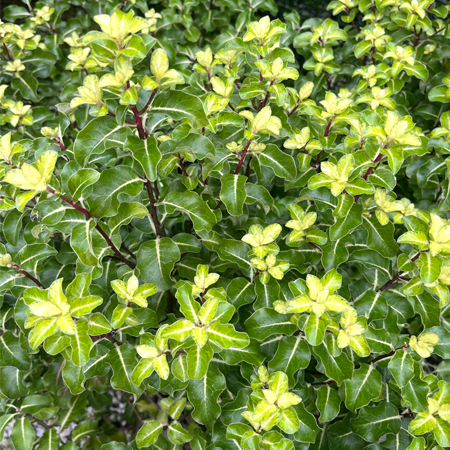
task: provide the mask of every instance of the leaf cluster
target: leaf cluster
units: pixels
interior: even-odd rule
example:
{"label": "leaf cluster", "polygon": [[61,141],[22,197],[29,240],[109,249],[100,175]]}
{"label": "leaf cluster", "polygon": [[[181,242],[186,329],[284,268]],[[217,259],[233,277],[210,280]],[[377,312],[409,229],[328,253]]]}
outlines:
{"label": "leaf cluster", "polygon": [[438,450],[450,447],[450,182],[450,7],[430,0],[332,0],[327,7],[333,19],[303,18],[295,11],[278,18],[274,0],[164,0],[150,4],[143,0],[106,1],[48,0],[5,6],[0,31],[0,437],[14,450],[123,450],[127,449],[200,450]]}

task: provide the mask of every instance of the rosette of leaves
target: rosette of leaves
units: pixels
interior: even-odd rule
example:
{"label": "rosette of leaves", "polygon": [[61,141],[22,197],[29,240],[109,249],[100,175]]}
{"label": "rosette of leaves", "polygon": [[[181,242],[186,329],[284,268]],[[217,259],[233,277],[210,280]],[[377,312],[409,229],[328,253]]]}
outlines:
{"label": "rosette of leaves", "polygon": [[[86,332],[88,325],[86,321],[81,319],[103,302],[102,297],[89,295],[88,286],[90,276],[79,276],[67,287],[65,295],[62,288],[63,279],[61,278],[53,282],[47,290],[36,288],[31,288],[27,290],[23,300],[28,307],[27,312],[27,318],[23,324],[26,329],[32,328],[28,338],[31,348],[36,348],[45,340],[59,332],[61,341],[60,352],[68,345],[69,341],[73,341],[77,346],[90,348],[91,342]],[[81,349],[72,347],[73,353]],[[74,336],[74,339],[69,339],[69,336]]]}
{"label": "rosette of leaves", "polygon": [[261,429],[269,430],[276,426],[286,433],[291,434],[298,430],[299,424],[299,419],[293,407],[301,402],[301,398],[297,395],[288,391],[288,378],[286,374],[282,372],[276,372],[270,376],[264,384],[264,389],[256,390],[252,392],[251,397],[252,402],[255,406],[254,410],[247,411],[242,414],[250,423],[258,433]]}
{"label": "rosette of leaves", "polygon": [[344,190],[351,195],[360,195],[373,192],[373,187],[368,184],[364,179],[357,178],[352,182],[351,177],[355,167],[355,161],[353,155],[346,155],[341,158],[337,164],[328,161],[321,163],[321,167],[322,173],[313,176],[308,183],[308,187],[312,189],[316,189],[323,186],[330,188],[331,193],[336,197],[341,194]]}
{"label": "rosette of leaves", "polygon": [[15,203],[18,210],[22,211],[27,203],[40,193],[47,190],[47,186],[50,181],[58,156],[56,152],[48,151],[39,156],[34,164],[30,164],[24,163],[20,169],[13,169],[6,172],[3,180],[13,186],[29,192],[18,194],[15,199]]}
{"label": "rosette of leaves", "polygon": [[353,308],[348,308],[343,313],[340,319],[340,324],[341,328],[338,335],[337,342],[339,348],[345,348],[349,346],[360,356],[368,356],[370,353],[370,349],[366,341],[362,335],[367,329],[365,318],[357,316],[357,312]]}
{"label": "rosette of leaves", "polygon": [[327,241],[327,234],[312,226],[317,221],[317,215],[315,212],[307,213],[299,206],[296,204],[292,204],[287,207],[290,211],[291,219],[284,225],[288,228],[292,229],[286,240],[287,245],[294,247],[299,246],[304,242],[308,242],[312,244],[324,245]]}
{"label": "rosette of leaves", "polygon": [[[319,345],[323,340],[328,326],[332,329],[334,320],[333,313],[341,313],[347,310],[350,306],[346,299],[334,293],[341,285],[341,277],[335,270],[330,271],[321,279],[309,274],[304,281],[297,283],[295,288],[290,288],[292,292],[298,291],[299,295],[287,301],[277,301],[274,306],[277,311],[284,314],[291,314],[308,313],[310,314],[298,317],[298,323],[299,327],[304,330],[307,341],[313,345]],[[342,324],[346,323],[349,320],[343,317]],[[343,325],[344,328],[350,325]]]}
{"label": "rosette of leaves", "polygon": [[142,381],[149,376],[155,371],[159,376],[161,378],[165,380],[169,377],[169,366],[168,366],[166,354],[169,353],[167,339],[163,339],[161,336],[166,327],[164,326],[160,328],[155,336],[141,335],[140,340],[141,344],[136,347],[137,352],[142,359],[133,371],[132,378],[133,382],[137,385],[141,385]]}
{"label": "rosette of leaves", "polygon": [[248,257],[257,256],[251,259],[251,263],[256,268],[261,284],[267,284],[272,276],[275,280],[281,280],[286,272],[289,268],[289,262],[282,260],[277,260],[276,256],[280,250],[278,246],[274,241],[279,235],[281,231],[281,226],[276,223],[265,228],[255,225],[250,228],[249,232],[241,239],[252,246],[252,250],[248,253]]}
{"label": "rosette of leaves", "polygon": [[[184,315],[185,319],[180,319],[167,326],[161,333],[162,339],[171,339],[183,343],[187,341],[183,346],[187,349],[187,372],[190,378],[201,379],[206,375],[210,363],[215,351],[232,348],[243,349],[248,346],[250,341],[246,333],[236,331],[233,325],[228,323],[236,309],[229,303],[221,290],[212,288],[208,290],[206,289],[218,279],[218,274],[208,274],[208,267],[200,265],[197,268],[197,274],[194,280],[194,285],[188,282],[179,282],[176,296],[180,306],[180,312]],[[201,302],[195,300],[199,295]]]}

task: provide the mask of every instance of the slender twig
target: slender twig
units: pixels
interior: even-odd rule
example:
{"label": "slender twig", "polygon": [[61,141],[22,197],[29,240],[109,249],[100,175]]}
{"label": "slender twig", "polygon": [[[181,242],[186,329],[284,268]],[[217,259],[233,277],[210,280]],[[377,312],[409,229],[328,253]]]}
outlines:
{"label": "slender twig", "polygon": [[50,30],[53,34],[57,34],[56,30],[53,27],[49,22],[48,26],[43,24],[41,24],[42,27],[48,30]]}
{"label": "slender twig", "polygon": [[160,404],[159,406],[158,403],[153,400],[150,395],[146,394],[144,394],[145,398],[156,407],[159,409],[157,410],[161,410]]}
{"label": "slender twig", "polygon": [[330,133],[331,128],[333,121],[331,117],[329,121],[328,121],[326,129],[324,133],[324,137],[328,137]]}
{"label": "slender twig", "polygon": [[445,30],[446,26],[443,27],[431,35],[429,36],[423,37],[425,38],[418,39],[418,41],[422,41],[427,40],[433,37],[438,34],[442,31]]}
{"label": "slender twig", "polygon": [[121,247],[123,248],[125,252],[129,254],[133,259],[137,260],[136,255],[126,246],[122,243]]}
{"label": "slender twig", "polygon": [[320,151],[317,156],[316,167],[315,165],[316,169],[316,172],[319,173],[320,163],[321,159],[321,155],[322,151]]}
{"label": "slender twig", "polygon": [[155,200],[153,190],[151,184],[151,182],[147,179],[146,178],[145,182],[150,202],[150,210],[151,216],[155,226],[156,233],[158,237],[164,237],[165,233],[164,232],[164,228],[162,227],[158,218],[157,212],[155,204]]}
{"label": "slender twig", "polygon": [[410,346],[407,344],[404,345],[398,348],[394,349],[390,352],[388,354],[380,355],[369,362],[369,364],[373,364],[381,360],[389,358],[394,355],[397,351],[408,348]]}
{"label": "slender twig", "polygon": [[[155,203],[155,199],[152,187],[150,180],[146,179],[144,180],[150,201],[150,213],[153,220],[157,237],[165,237],[164,228],[162,228],[158,217]],[[134,105],[132,109],[135,118],[139,136],[143,140],[149,137],[147,131],[143,125],[140,113]],[[153,99],[156,94],[157,88],[153,92],[151,97],[147,103],[145,109],[150,105]],[[126,86],[127,90],[129,87],[129,81]]]}
{"label": "slender twig", "polygon": [[61,243],[65,242],[64,241],[62,237],[57,233],[54,233],[53,236]]}
{"label": "slender twig", "polygon": [[148,137],[148,133],[143,125],[142,120],[140,114],[137,109],[135,105],[132,107],[132,111],[134,115],[138,132],[140,139],[145,139]]}
{"label": "slender twig", "polygon": [[205,186],[209,184],[207,178],[203,179],[203,167],[201,163],[199,164],[200,168],[200,173],[202,182]]}
{"label": "slender twig", "polygon": [[309,383],[312,385],[328,385],[336,383],[336,381],[334,380],[328,380],[330,381],[319,382]]}
{"label": "slender twig", "polygon": [[26,416],[33,420],[37,423],[43,427],[48,430],[52,429],[52,427],[47,424],[43,421],[37,418],[31,414],[26,413],[25,416]]}
{"label": "slender twig", "polygon": [[[85,209],[63,195],[61,193],[60,198],[68,203],[75,209],[79,211],[89,218],[93,218],[89,212]],[[47,191],[53,194],[56,194],[56,190],[49,186],[47,186]]]}
{"label": "slender twig", "polygon": [[250,145],[253,139],[250,139],[247,143],[243,151],[239,162],[234,174],[237,175],[239,172],[245,159],[247,153]]}
{"label": "slender twig", "polygon": [[415,41],[413,42],[413,46],[416,47],[420,41],[420,37],[422,34],[422,29],[420,29],[418,33],[414,31],[414,34],[416,37]]}
{"label": "slender twig", "polygon": [[[234,173],[234,175],[237,175],[239,172],[243,164],[250,145],[253,139],[250,139],[247,143],[243,151],[237,167]],[[220,207],[223,203],[222,199],[217,205],[215,208],[216,209],[220,208]]]}
{"label": "slender twig", "polygon": [[[55,135],[54,140],[56,143],[60,148],[63,152],[66,152],[67,150],[62,140],[57,135],[56,137]],[[65,160],[68,161],[70,160],[68,156],[66,155],[62,155]]]}
{"label": "slender twig", "polygon": [[270,85],[263,100],[260,104],[257,110],[258,111],[259,111],[265,107],[270,96],[270,86],[272,86],[274,81],[271,81]]}
{"label": "slender twig", "polygon": [[[358,33],[360,32],[360,28],[354,23],[354,20],[352,20],[351,23],[354,28],[355,28]],[[347,16],[350,16],[350,12],[349,7],[346,7],[346,12]]]}
{"label": "slender twig", "polygon": [[[363,176],[363,179],[366,180],[367,180],[368,176],[370,175],[374,168],[374,166],[372,166],[368,168],[366,172]],[[373,163],[376,164],[384,157],[384,155],[380,153],[376,158]]]}
{"label": "slender twig", "polygon": [[16,263],[12,262],[14,263],[11,263],[12,267],[18,271],[23,275],[34,282],[36,285],[43,289],[44,287],[40,282],[40,281],[31,275],[31,274],[24,270],[20,268],[20,266]]}
{"label": "slender twig", "polygon": [[424,96],[411,107],[410,112],[414,111],[425,99],[426,97]]}
{"label": "slender twig", "polygon": [[267,91],[265,96],[263,100],[260,104],[258,108],[257,109],[258,112],[265,107],[266,104],[270,95],[270,93],[271,92]]}
{"label": "slender twig", "polygon": [[[147,131],[143,125],[142,119],[140,114],[138,110],[137,109],[136,105],[133,105],[131,109],[135,118],[136,124],[136,125],[140,139],[145,139],[149,137]],[[125,90],[128,90],[130,87],[130,83],[129,81],[124,86]]]}
{"label": "slender twig", "polygon": [[119,346],[123,344],[122,342],[114,339],[114,336],[119,332],[116,330],[112,330],[111,332],[104,334],[96,336],[88,336],[94,341],[103,339],[107,339],[115,345],[117,345]]}
{"label": "slender twig", "polygon": [[179,152],[178,153],[178,157],[180,165],[180,167],[182,171],[186,177],[190,177],[189,176],[186,170],[185,169],[183,161]]}
{"label": "slender twig", "polygon": [[300,105],[300,103],[299,103],[288,113],[288,117],[289,117],[295,112],[296,112]]}
{"label": "slender twig", "polygon": [[143,423],[143,419],[142,418],[135,407],[124,393],[124,395],[122,396],[133,411],[137,418],[140,423]]}
{"label": "slender twig", "polygon": [[[405,271],[400,270],[397,274],[396,276],[395,276],[381,287],[377,290],[377,292],[381,292],[385,290],[387,290],[394,286],[402,277],[403,273],[405,273]],[[422,252],[418,252],[414,257],[410,259],[411,262],[415,262],[420,256]]]}
{"label": "slender twig", "polygon": [[[367,180],[368,176],[371,174],[374,169],[375,166],[370,166],[372,167],[369,167],[363,176],[363,180]],[[380,153],[372,163],[376,165],[385,155],[384,154]],[[361,196],[363,194],[359,194],[354,197],[355,203],[356,203]],[[387,145],[386,147],[387,143],[384,148],[387,148]]]}
{"label": "slender twig", "polygon": [[[95,228],[102,236],[105,240],[109,246],[114,252],[121,260],[123,262],[131,268],[133,269],[135,267],[133,263],[128,260],[117,248],[113,243],[110,238],[96,221]],[[89,219],[93,219],[95,221],[94,217],[84,208],[80,206],[73,201],[62,194],[59,194],[59,197],[64,201],[83,214]],[[47,191],[53,194],[57,194],[55,190],[49,186],[47,186]]]}
{"label": "slender twig", "polygon": [[59,147],[60,147],[61,150],[65,152],[66,150],[67,152],[67,150],[61,138],[58,137],[60,136],[55,136],[54,139]]}
{"label": "slender twig", "polygon": [[113,243],[109,237],[97,222],[95,226],[95,227],[105,240],[109,246],[120,259],[127,265],[131,268],[134,269],[135,265],[127,259],[124,256],[117,248]]}
{"label": "slender twig", "polygon": [[[125,123],[128,124],[136,126],[136,122],[135,121],[125,120]],[[112,117],[116,118],[116,114],[110,111],[109,110],[107,114]]]}
{"label": "slender twig", "polygon": [[2,45],[3,43],[3,48],[4,48],[8,59],[11,61],[13,60],[12,56],[6,44],[3,41]]}
{"label": "slender twig", "polygon": [[159,200],[159,193],[158,184],[156,180],[154,182],[154,191],[156,200]]}
{"label": "slender twig", "polygon": [[208,84],[207,89],[208,87],[208,91],[212,91],[211,76],[211,74],[208,68],[207,72]]}
{"label": "slender twig", "polygon": [[144,108],[140,111],[139,110],[139,115],[143,115],[147,110],[152,103],[153,100],[155,96],[158,91],[158,88],[154,89],[147,103]]}

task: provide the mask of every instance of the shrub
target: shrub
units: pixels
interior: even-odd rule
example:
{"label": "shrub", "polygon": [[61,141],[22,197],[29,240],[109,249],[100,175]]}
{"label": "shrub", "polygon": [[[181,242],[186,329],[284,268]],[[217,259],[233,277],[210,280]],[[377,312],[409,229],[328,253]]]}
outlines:
{"label": "shrub", "polygon": [[274,2],[162,0],[149,10],[146,1],[96,2],[89,0],[6,7],[1,32],[1,238],[0,430],[13,449],[138,449],[247,450],[359,449],[436,450],[450,447],[449,321],[450,249],[450,191],[448,179],[450,144],[450,53],[449,6],[434,5],[432,0],[334,0],[327,7],[338,20],[300,19],[295,11],[275,20]]}

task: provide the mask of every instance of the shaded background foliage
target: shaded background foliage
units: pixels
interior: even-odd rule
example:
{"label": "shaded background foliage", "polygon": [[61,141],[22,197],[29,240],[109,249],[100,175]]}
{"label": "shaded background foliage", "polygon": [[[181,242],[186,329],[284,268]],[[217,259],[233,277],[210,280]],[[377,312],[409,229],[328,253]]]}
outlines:
{"label": "shaded background foliage", "polygon": [[[446,3],[426,4],[425,16],[404,13],[413,2],[348,2],[350,11],[327,12],[322,2],[275,5],[271,0],[253,4],[253,10],[245,1],[183,2],[170,0],[152,5],[141,2],[55,2],[53,13],[40,2],[29,9],[6,9],[5,19],[39,31],[40,43],[24,37],[28,47],[23,51],[17,28],[2,52],[2,135],[11,131],[12,145],[3,135],[2,146],[1,334],[0,345],[1,431],[12,424],[11,448],[25,450],[50,448],[120,450],[127,448],[215,450],[396,449],[439,450],[450,446],[450,387],[448,383],[450,251],[448,164],[450,126],[445,75],[450,50]],[[107,27],[113,14],[127,24],[137,20],[132,44]],[[379,8],[384,32],[376,38],[370,16]],[[19,100],[32,105],[31,113],[15,114]],[[77,52],[78,46],[90,50],[90,60]],[[137,13],[125,18],[114,6]]]}

